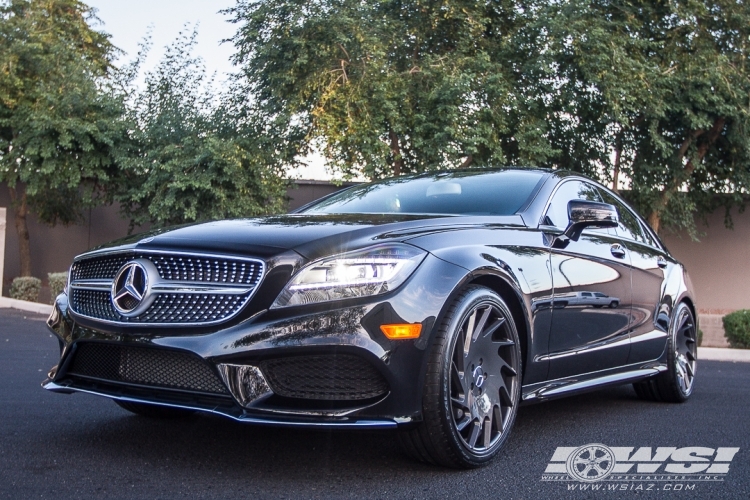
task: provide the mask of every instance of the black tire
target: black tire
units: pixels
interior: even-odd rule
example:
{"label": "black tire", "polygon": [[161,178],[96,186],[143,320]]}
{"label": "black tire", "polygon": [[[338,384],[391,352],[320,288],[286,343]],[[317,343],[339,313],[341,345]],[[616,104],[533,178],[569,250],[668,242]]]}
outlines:
{"label": "black tire", "polygon": [[609,308],[617,308],[619,306],[619,302],[617,301],[613,301],[609,303]]}
{"label": "black tire", "polygon": [[157,405],[128,401],[114,400],[115,403],[122,408],[132,413],[150,418],[171,419],[185,418],[190,416],[196,412],[194,410]]}
{"label": "black tire", "polygon": [[667,370],[659,375],[644,381],[633,384],[636,394],[642,399],[652,401],[660,401],[678,403],[686,401],[691,395],[693,391],[697,360],[697,342],[695,322],[693,315],[689,307],[684,303],[680,303],[675,309],[671,323],[667,344]]}
{"label": "black tire", "polygon": [[507,440],[516,416],[521,394],[521,350],[517,330],[510,310],[499,295],[485,287],[471,286],[461,292],[448,307],[430,350],[423,392],[423,421],[410,428],[399,431],[399,439],[403,449],[408,455],[417,460],[453,468],[474,468],[488,463],[499,451]]}

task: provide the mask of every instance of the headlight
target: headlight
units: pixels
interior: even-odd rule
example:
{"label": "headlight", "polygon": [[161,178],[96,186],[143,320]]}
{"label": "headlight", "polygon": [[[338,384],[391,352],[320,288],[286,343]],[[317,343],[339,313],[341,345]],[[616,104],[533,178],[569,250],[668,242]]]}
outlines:
{"label": "headlight", "polygon": [[301,269],[287,285],[274,302],[273,308],[377,295],[396,289],[409,277],[425,257],[426,252],[405,244],[387,244],[338,255],[314,261]]}

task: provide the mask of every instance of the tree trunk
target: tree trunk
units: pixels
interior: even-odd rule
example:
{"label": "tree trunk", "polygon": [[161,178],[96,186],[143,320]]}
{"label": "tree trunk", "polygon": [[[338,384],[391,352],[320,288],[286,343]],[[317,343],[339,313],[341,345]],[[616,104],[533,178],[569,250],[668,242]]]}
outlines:
{"label": "tree trunk", "polygon": [[618,186],[620,169],[621,159],[621,146],[617,144],[615,152],[614,168],[613,177],[612,189],[615,193],[619,193]]}
{"label": "tree trunk", "polygon": [[399,140],[398,135],[392,130],[389,131],[390,145],[391,150],[394,160],[394,168],[393,168],[395,176],[400,176],[402,171],[403,165],[403,161],[400,149]]}
{"label": "tree trunk", "polygon": [[661,213],[667,206],[671,198],[679,189],[683,182],[689,179],[696,167],[694,160],[700,163],[716,141],[724,128],[726,119],[722,117],[718,117],[715,121],[712,127],[709,131],[701,130],[696,130],[691,132],[682,144],[677,154],[678,156],[677,160],[681,162],[684,158],[688,150],[691,143],[696,140],[703,139],[697,149],[695,157],[688,160],[680,177],[674,179],[671,185],[665,188],[652,212],[648,218],[648,222],[657,234],[659,230]]}
{"label": "tree trunk", "polygon": [[473,156],[470,154],[469,154],[462,163],[459,168],[468,168],[473,162]]}
{"label": "tree trunk", "polygon": [[658,234],[659,232],[660,219],[660,215],[658,211],[654,210],[655,211],[652,211],[648,218],[648,222],[651,227],[654,231],[654,232]]}
{"label": "tree trunk", "polygon": [[26,190],[22,184],[20,197],[18,194],[15,187],[8,186],[9,188],[11,200],[13,204],[15,224],[19,242],[20,270],[20,276],[31,276],[31,264],[30,241],[27,223],[28,207]]}

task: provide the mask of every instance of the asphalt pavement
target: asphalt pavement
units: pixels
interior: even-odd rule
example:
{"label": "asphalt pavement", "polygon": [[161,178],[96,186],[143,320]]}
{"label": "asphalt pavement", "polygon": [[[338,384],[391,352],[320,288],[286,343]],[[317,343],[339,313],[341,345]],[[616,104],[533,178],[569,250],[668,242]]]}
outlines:
{"label": "asphalt pavement", "polygon": [[[83,394],[63,395],[46,392],[39,386],[49,368],[57,363],[57,340],[47,331],[43,316],[7,309],[0,313],[0,499],[51,498],[135,498],[158,499],[187,498],[450,498],[454,499],[547,498],[750,498],[750,363],[699,361],[695,392],[690,401],[682,405],[641,402],[627,386],[521,408],[511,439],[496,460],[486,467],[469,471],[454,471],[416,463],[401,455],[391,432],[330,432],[254,427],[207,414],[180,420],[162,421],[133,416],[106,399]],[[739,448],[723,481],[636,481],[602,482],[600,490],[578,489],[584,483],[541,480],[557,447],[576,447],[596,442],[612,447],[730,447]]]}

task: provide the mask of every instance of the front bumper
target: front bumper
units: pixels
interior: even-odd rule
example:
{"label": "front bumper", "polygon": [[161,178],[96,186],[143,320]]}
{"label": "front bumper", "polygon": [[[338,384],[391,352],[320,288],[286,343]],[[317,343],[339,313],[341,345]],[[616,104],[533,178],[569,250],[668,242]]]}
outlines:
{"label": "front bumper", "polygon": [[[293,307],[270,311],[264,310],[237,324],[206,333],[183,328],[159,329],[152,332],[115,332],[77,324],[69,312],[65,295],[59,296],[47,326],[60,338],[61,356],[59,364],[52,369],[42,387],[55,392],[83,392],[120,400],[194,409],[218,414],[243,422],[262,424],[317,427],[388,428],[421,420],[421,398],[427,353],[443,306],[468,273],[464,269],[429,255],[410,279],[395,292],[366,300]],[[323,377],[356,378],[371,368],[383,382],[384,390],[369,397],[344,398],[311,396],[295,397],[297,393],[279,395],[271,389],[279,387],[278,376],[267,382],[270,360],[320,359],[359,359],[363,369],[351,368],[357,364],[341,363],[350,373],[337,372],[337,361],[323,366]],[[224,388],[207,391],[193,384],[154,384],[152,375],[128,378],[121,376],[125,369],[124,354],[119,354],[121,361],[112,369],[101,368],[99,372],[81,370],[74,362],[83,345],[140,353],[153,352],[192,358],[207,367]],[[387,323],[422,323],[422,333],[419,339],[392,341],[383,335],[379,327]],[[148,369],[157,371],[160,362],[152,361]],[[113,370],[120,373],[115,376],[100,376]]]}

